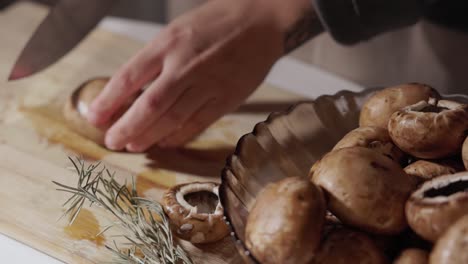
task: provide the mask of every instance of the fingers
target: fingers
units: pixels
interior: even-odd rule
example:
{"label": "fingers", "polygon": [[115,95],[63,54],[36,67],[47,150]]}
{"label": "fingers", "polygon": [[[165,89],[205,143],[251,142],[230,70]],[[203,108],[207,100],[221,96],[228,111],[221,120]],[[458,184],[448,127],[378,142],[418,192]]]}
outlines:
{"label": "fingers", "polygon": [[178,78],[175,70],[170,66],[166,69],[164,69],[160,76],[139,96],[132,106],[106,133],[105,143],[108,148],[115,150],[123,149],[128,143],[134,140],[146,130],[150,127],[150,125],[169,109],[183,92],[186,88],[185,84]]}
{"label": "fingers", "polygon": [[153,50],[146,48],[141,51],[120,69],[112,78],[97,98],[91,103],[90,111],[87,117],[89,122],[97,126],[101,126],[108,123],[113,115],[127,102],[128,98],[139,91],[148,83],[152,80],[155,79],[160,72],[162,67],[162,63],[161,54],[160,56],[154,47]]}
{"label": "fingers", "polygon": [[186,90],[174,104],[162,115],[160,119],[155,121],[147,130],[133,141],[126,145],[126,149],[133,152],[140,152],[145,150],[162,139],[173,133],[183,126],[183,124],[187,122],[189,118],[208,102],[208,95],[201,93],[197,88],[192,88]]}
{"label": "fingers", "polygon": [[198,135],[202,132],[223,115],[228,112],[228,109],[217,104],[212,101],[204,106],[197,112],[189,118],[187,122],[174,133],[163,139],[158,145],[162,147],[177,147],[182,145],[186,143]]}

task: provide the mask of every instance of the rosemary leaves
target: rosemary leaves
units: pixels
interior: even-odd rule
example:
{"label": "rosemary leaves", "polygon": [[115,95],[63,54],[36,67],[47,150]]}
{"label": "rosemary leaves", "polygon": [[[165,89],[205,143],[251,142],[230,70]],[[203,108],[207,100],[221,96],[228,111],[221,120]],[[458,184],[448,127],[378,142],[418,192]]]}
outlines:
{"label": "rosemary leaves", "polygon": [[68,192],[72,195],[63,205],[66,209],[64,215],[70,216],[70,224],[75,220],[86,202],[101,207],[116,220],[103,230],[100,234],[114,227],[119,227],[124,231],[122,236],[126,241],[125,245],[130,244],[130,248],[122,248],[122,243],[115,243],[111,246],[105,246],[115,254],[116,260],[112,263],[161,264],[191,264],[192,262],[185,251],[174,241],[170,228],[168,219],[159,203],[138,197],[134,180],[130,189],[126,184],[122,185],[116,181],[113,173],[99,163],[86,165],[82,158],[70,159],[78,176],[77,187],[68,186],[54,181],[60,191]]}

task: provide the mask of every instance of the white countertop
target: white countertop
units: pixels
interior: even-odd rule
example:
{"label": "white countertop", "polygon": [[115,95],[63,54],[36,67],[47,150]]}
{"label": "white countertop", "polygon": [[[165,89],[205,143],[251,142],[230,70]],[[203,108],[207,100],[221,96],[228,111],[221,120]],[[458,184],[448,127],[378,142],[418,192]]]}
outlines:
{"label": "white countertop", "polygon": [[[313,98],[323,94],[333,94],[340,90],[344,90],[359,91],[363,89],[361,86],[352,83],[310,65],[307,65],[291,58],[286,57],[277,62],[265,81],[278,87],[293,91],[299,94]],[[61,262],[16,241],[0,234],[0,257],[2,263],[15,264],[31,263],[38,264],[56,264]],[[107,30],[129,36],[129,37],[146,42],[153,38],[161,28],[161,26],[153,23],[139,22],[133,20],[109,17],[103,20],[99,26]]]}

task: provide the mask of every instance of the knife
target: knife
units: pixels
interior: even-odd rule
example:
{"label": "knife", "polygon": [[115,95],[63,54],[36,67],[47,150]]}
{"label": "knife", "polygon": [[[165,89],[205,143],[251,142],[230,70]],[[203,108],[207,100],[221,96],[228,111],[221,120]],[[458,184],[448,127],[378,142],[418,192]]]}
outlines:
{"label": "knife", "polygon": [[76,46],[99,22],[110,10],[111,8],[118,0],[60,0],[50,11],[46,17],[38,27],[20,54],[11,72],[8,81],[15,80],[29,76],[46,68],[57,61]]}

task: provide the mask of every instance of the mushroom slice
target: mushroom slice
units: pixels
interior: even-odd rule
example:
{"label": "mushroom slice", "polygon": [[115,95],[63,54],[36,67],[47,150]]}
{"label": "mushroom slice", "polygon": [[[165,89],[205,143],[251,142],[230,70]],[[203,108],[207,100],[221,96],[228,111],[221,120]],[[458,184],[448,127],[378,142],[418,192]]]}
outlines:
{"label": "mushroom slice", "polygon": [[419,182],[427,181],[438,176],[449,174],[453,174],[461,170],[459,165],[455,161],[449,160],[437,162],[433,161],[419,160],[405,167],[404,170],[407,174],[415,178]]}
{"label": "mushroom slice", "polygon": [[268,184],[258,195],[255,203],[249,214],[246,227],[246,244],[251,253],[260,263],[269,264],[308,264],[313,257],[319,245],[322,230],[325,220],[326,206],[322,191],[305,178],[299,177],[289,177],[277,182]]}
{"label": "mushroom slice", "polygon": [[416,103],[423,100],[426,100],[431,97],[439,98],[438,92],[434,89],[427,85],[415,83],[411,83],[392,87],[389,87],[377,92],[368,99],[363,106],[360,114],[360,118],[359,122],[360,126],[376,126],[384,128],[387,128],[388,121],[391,115],[402,108]]}
{"label": "mushroom slice", "polygon": [[311,180],[324,190],[328,203],[328,209],[345,224],[353,226],[369,232],[380,234],[396,234],[400,232],[407,226],[404,211],[405,202],[415,186],[414,180],[407,176],[398,163],[370,149],[361,147],[352,147],[333,151],[324,156],[319,163],[314,165],[310,173]]}
{"label": "mushroom slice", "polygon": [[394,143],[403,151],[419,158],[428,159],[436,159],[451,156],[456,154],[460,151],[468,129],[468,105],[446,100],[438,100],[432,98],[431,99],[414,104],[394,113],[391,117],[388,126],[389,133]]}
{"label": "mushroom slice", "polygon": [[223,216],[223,208],[219,200],[218,190],[220,184],[209,182],[195,182],[191,183],[174,186],[166,192],[163,199],[165,212],[169,217],[172,230],[179,238],[190,241],[191,243],[198,244],[209,243],[217,241],[225,237],[229,232],[228,227],[224,221]]}
{"label": "mushroom slice", "polygon": [[410,248],[402,251],[395,261],[394,260],[393,264],[427,264],[429,260],[429,254],[427,251],[420,249],[414,248]]}
{"label": "mushroom slice", "polygon": [[468,172],[462,172],[450,175],[443,175],[426,182],[415,191],[408,200],[406,206],[406,214],[407,220],[411,228],[419,235],[425,239],[434,242],[456,221],[464,215],[468,213]]}
{"label": "mushroom slice", "polygon": [[325,236],[318,251],[317,255],[310,264],[327,264],[331,263],[336,264],[358,263],[379,264],[389,263],[384,254],[375,244],[372,239],[362,232],[354,231],[340,226],[329,231]]}
{"label": "mushroom slice", "polygon": [[353,130],[346,134],[335,146],[332,151],[348,147],[354,147],[356,146],[369,148],[373,149],[382,154],[390,158],[399,163],[403,162],[405,155],[399,148],[394,145],[392,141],[386,128],[368,126],[370,127],[360,127]]}
{"label": "mushroom slice", "polygon": [[464,142],[462,149],[462,157],[464,165],[466,170],[468,170],[468,137],[467,137]]}
{"label": "mushroom slice", "polygon": [[468,252],[467,248],[468,232],[468,215],[465,216],[456,221],[440,238],[435,245],[435,246],[430,255],[429,264],[464,264],[468,263]]}
{"label": "mushroom slice", "polygon": [[108,125],[101,129],[94,126],[87,121],[86,115],[88,114],[89,108],[94,99],[100,94],[109,80],[109,78],[103,77],[92,79],[84,83],[75,90],[73,92],[66,102],[63,109],[63,115],[67,122],[68,126],[81,135],[88,138],[101,145],[104,145],[105,127],[108,127],[115,121],[129,108],[136,97],[130,97],[129,99],[122,107],[111,119]]}

